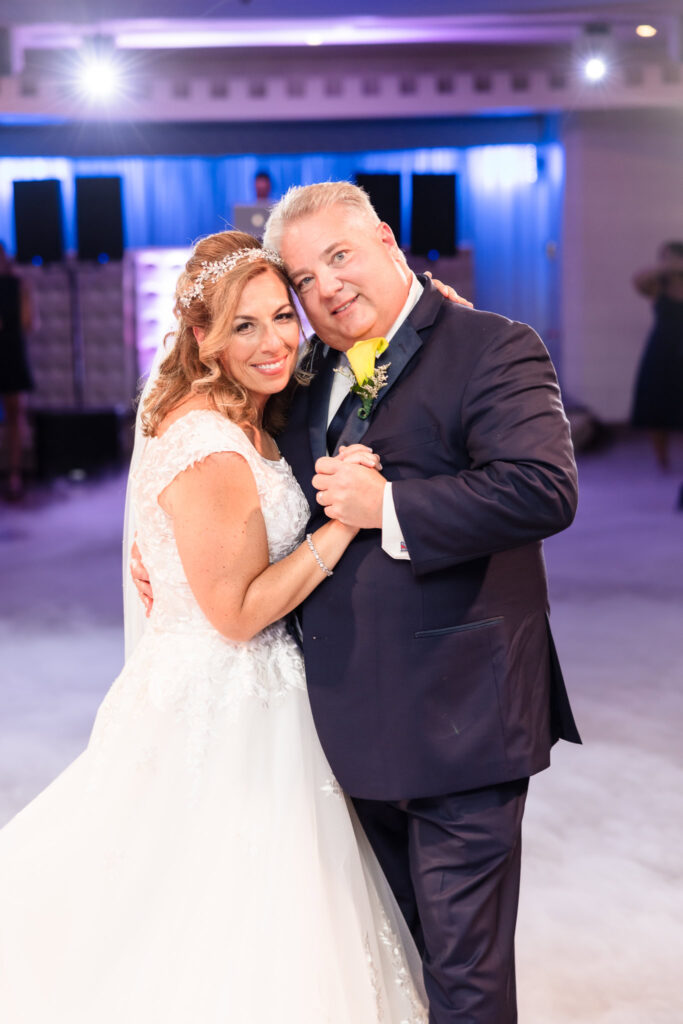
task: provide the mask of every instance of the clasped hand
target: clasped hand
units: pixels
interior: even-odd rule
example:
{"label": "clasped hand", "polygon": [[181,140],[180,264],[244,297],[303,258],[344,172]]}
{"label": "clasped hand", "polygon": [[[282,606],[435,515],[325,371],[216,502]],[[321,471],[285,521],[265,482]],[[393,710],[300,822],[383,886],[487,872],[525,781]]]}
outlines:
{"label": "clasped hand", "polygon": [[318,459],[315,465],[316,474],[312,480],[318,503],[324,507],[326,515],[347,525],[363,529],[381,528],[383,496],[386,480],[381,474],[382,465],[379,456],[363,445],[358,444],[340,448],[339,456],[331,457],[327,456]]}

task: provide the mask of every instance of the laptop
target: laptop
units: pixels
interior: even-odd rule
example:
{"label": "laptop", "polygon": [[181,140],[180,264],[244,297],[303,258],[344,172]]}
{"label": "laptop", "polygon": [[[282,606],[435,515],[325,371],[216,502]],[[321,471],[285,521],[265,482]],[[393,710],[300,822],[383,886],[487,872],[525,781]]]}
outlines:
{"label": "laptop", "polygon": [[242,231],[250,234],[262,239],[265,227],[270,211],[270,207],[266,205],[257,205],[235,204],[233,208],[233,225],[236,230]]}

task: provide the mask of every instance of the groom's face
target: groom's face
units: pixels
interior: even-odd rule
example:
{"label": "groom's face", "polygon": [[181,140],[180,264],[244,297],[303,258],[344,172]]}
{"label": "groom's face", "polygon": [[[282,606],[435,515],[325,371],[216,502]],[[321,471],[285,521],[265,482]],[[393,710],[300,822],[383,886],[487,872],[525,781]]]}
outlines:
{"label": "groom's face", "polygon": [[344,351],[358,341],[386,334],[400,314],[409,290],[410,278],[391,230],[386,224],[372,224],[360,211],[338,204],[287,224],[279,247],[294,286],[311,325],[320,338],[332,347]]}

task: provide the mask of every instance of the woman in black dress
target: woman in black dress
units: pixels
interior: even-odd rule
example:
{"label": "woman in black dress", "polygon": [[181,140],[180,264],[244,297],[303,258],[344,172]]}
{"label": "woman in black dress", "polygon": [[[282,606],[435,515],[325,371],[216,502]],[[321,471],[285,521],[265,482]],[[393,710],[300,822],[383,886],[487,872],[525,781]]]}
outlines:
{"label": "woman in black dress", "polygon": [[24,395],[34,387],[26,352],[25,334],[31,327],[32,318],[30,293],[15,271],[13,263],[7,254],[4,245],[0,242],[0,398],[4,410],[5,428],[8,452],[8,470],[7,497],[11,500],[18,500],[23,495],[22,462],[22,439],[24,419]]}
{"label": "woman in black dress", "polygon": [[671,431],[683,431],[683,242],[667,242],[660,247],[658,266],[638,273],[634,278],[634,285],[640,294],[654,300],[655,321],[640,364],[636,382],[632,421],[634,426],[649,429],[658,463],[664,469],[669,469],[669,447]]}

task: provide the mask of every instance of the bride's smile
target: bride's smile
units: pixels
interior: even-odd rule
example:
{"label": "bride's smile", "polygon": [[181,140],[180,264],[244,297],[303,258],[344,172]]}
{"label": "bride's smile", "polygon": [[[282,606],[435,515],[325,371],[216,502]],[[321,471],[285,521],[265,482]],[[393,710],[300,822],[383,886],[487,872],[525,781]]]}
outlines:
{"label": "bride's smile", "polygon": [[282,390],[288,382],[295,368],[300,337],[300,325],[285,285],[276,273],[268,270],[247,283],[242,292],[234,318],[230,338],[220,359],[228,376],[248,389],[255,398],[259,396],[264,404],[269,396]]}

